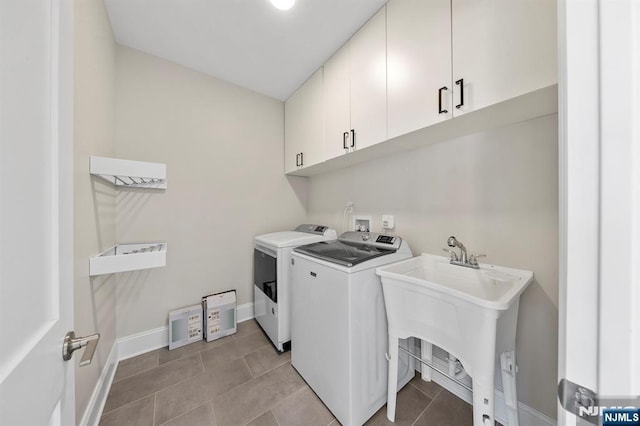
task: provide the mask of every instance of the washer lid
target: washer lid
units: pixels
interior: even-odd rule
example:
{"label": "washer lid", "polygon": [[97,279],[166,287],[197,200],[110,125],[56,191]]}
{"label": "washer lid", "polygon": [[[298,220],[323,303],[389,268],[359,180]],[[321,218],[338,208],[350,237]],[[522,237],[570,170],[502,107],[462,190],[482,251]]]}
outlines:
{"label": "washer lid", "polygon": [[358,243],[341,240],[325,242],[319,242],[295,248],[293,251],[330,262],[349,267],[351,267],[375,258],[397,252],[393,247],[389,249],[376,247],[375,245]]}
{"label": "washer lid", "polygon": [[277,248],[290,247],[303,245],[321,241],[331,240],[336,238],[336,233],[332,230],[328,230],[324,235],[310,234],[310,233],[295,231],[285,231],[266,234],[255,237],[255,241],[265,245]]}

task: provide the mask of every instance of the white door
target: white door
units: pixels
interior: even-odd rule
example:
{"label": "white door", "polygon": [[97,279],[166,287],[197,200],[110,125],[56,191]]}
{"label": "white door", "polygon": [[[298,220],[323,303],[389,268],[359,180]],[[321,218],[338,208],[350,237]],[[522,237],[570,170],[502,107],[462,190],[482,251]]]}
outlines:
{"label": "white door", "polygon": [[[558,425],[589,424],[575,415],[596,415],[606,406],[640,406],[640,370],[640,315],[637,310],[640,303],[640,239],[640,6],[636,0],[599,1],[595,0],[562,0],[559,4],[559,31],[560,67],[559,71],[560,175],[560,237],[559,378],[564,384],[567,410],[558,405]],[[582,409],[571,397],[581,395]],[[599,398],[593,403],[591,391]]]}
{"label": "white door", "polygon": [[1,0],[0,5],[0,372],[0,425],[74,425],[74,400],[73,363],[64,363],[62,357],[63,337],[72,327],[73,286],[72,205],[73,34],[72,3],[67,0]]}
{"label": "white door", "polygon": [[386,68],[386,8],[382,7],[350,40],[350,129],[354,130],[351,137],[356,139],[351,141],[355,149],[361,149],[385,141],[387,137],[387,91]]}
{"label": "white door", "polygon": [[478,109],[539,89],[552,85],[557,83],[556,40],[557,36],[556,25],[557,0],[452,0],[452,9],[453,107],[454,116]]}
{"label": "white door", "polygon": [[323,86],[324,106],[324,145],[325,161],[340,156],[349,151],[351,123],[350,112],[350,43],[348,42],[324,64],[324,81]]}
{"label": "white door", "polygon": [[388,139],[420,129],[452,117],[451,104],[451,0],[395,0],[387,3],[387,101]]}
{"label": "white door", "polygon": [[321,66],[285,103],[285,173],[293,172],[298,169],[308,167],[324,161],[324,136],[323,69]]}

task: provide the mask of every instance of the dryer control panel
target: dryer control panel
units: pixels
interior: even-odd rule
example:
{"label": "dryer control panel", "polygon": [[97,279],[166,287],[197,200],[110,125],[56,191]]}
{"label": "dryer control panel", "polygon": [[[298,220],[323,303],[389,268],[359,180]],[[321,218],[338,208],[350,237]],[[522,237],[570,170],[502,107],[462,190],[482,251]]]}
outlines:
{"label": "dryer control panel", "polygon": [[325,235],[325,233],[329,230],[328,226],[309,224],[303,224],[298,226],[294,231],[310,233],[320,235]]}

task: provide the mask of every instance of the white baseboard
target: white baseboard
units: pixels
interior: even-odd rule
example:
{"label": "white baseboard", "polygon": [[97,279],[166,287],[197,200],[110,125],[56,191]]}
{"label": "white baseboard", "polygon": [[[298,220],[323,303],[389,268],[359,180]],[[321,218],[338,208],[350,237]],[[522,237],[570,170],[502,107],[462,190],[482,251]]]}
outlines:
{"label": "white baseboard", "polygon": [[237,321],[239,322],[243,322],[247,320],[255,318],[254,317],[254,303],[250,302],[251,303],[247,303],[237,306]]}
{"label": "white baseboard", "polygon": [[168,326],[164,326],[155,329],[149,330],[132,335],[117,339],[118,349],[118,361],[124,360],[147,352],[167,346],[169,339]]}
{"label": "white baseboard", "polygon": [[[118,346],[118,360],[120,361],[157,349],[167,346],[169,341],[168,326],[165,326],[150,330],[121,338],[117,340]],[[237,306],[237,319],[239,323],[254,318],[253,306],[252,302]]]}
{"label": "white baseboard", "polygon": [[81,426],[91,426],[98,425],[115,374],[118,362],[118,343],[114,342],[104,367],[98,380],[83,416],[79,424]]}

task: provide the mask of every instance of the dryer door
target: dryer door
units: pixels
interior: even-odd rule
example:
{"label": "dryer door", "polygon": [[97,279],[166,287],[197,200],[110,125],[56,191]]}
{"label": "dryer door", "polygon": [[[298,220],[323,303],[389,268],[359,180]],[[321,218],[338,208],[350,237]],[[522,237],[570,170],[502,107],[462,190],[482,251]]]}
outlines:
{"label": "dryer door", "polygon": [[256,320],[270,339],[276,348],[280,351],[284,350],[283,346],[280,342],[278,323],[279,319],[278,299],[277,260],[276,253],[272,253],[267,249],[256,248],[254,251],[254,315]]}
{"label": "dryer door", "polygon": [[254,251],[254,285],[266,295],[270,299],[277,304],[277,258],[273,255],[256,248]]}

